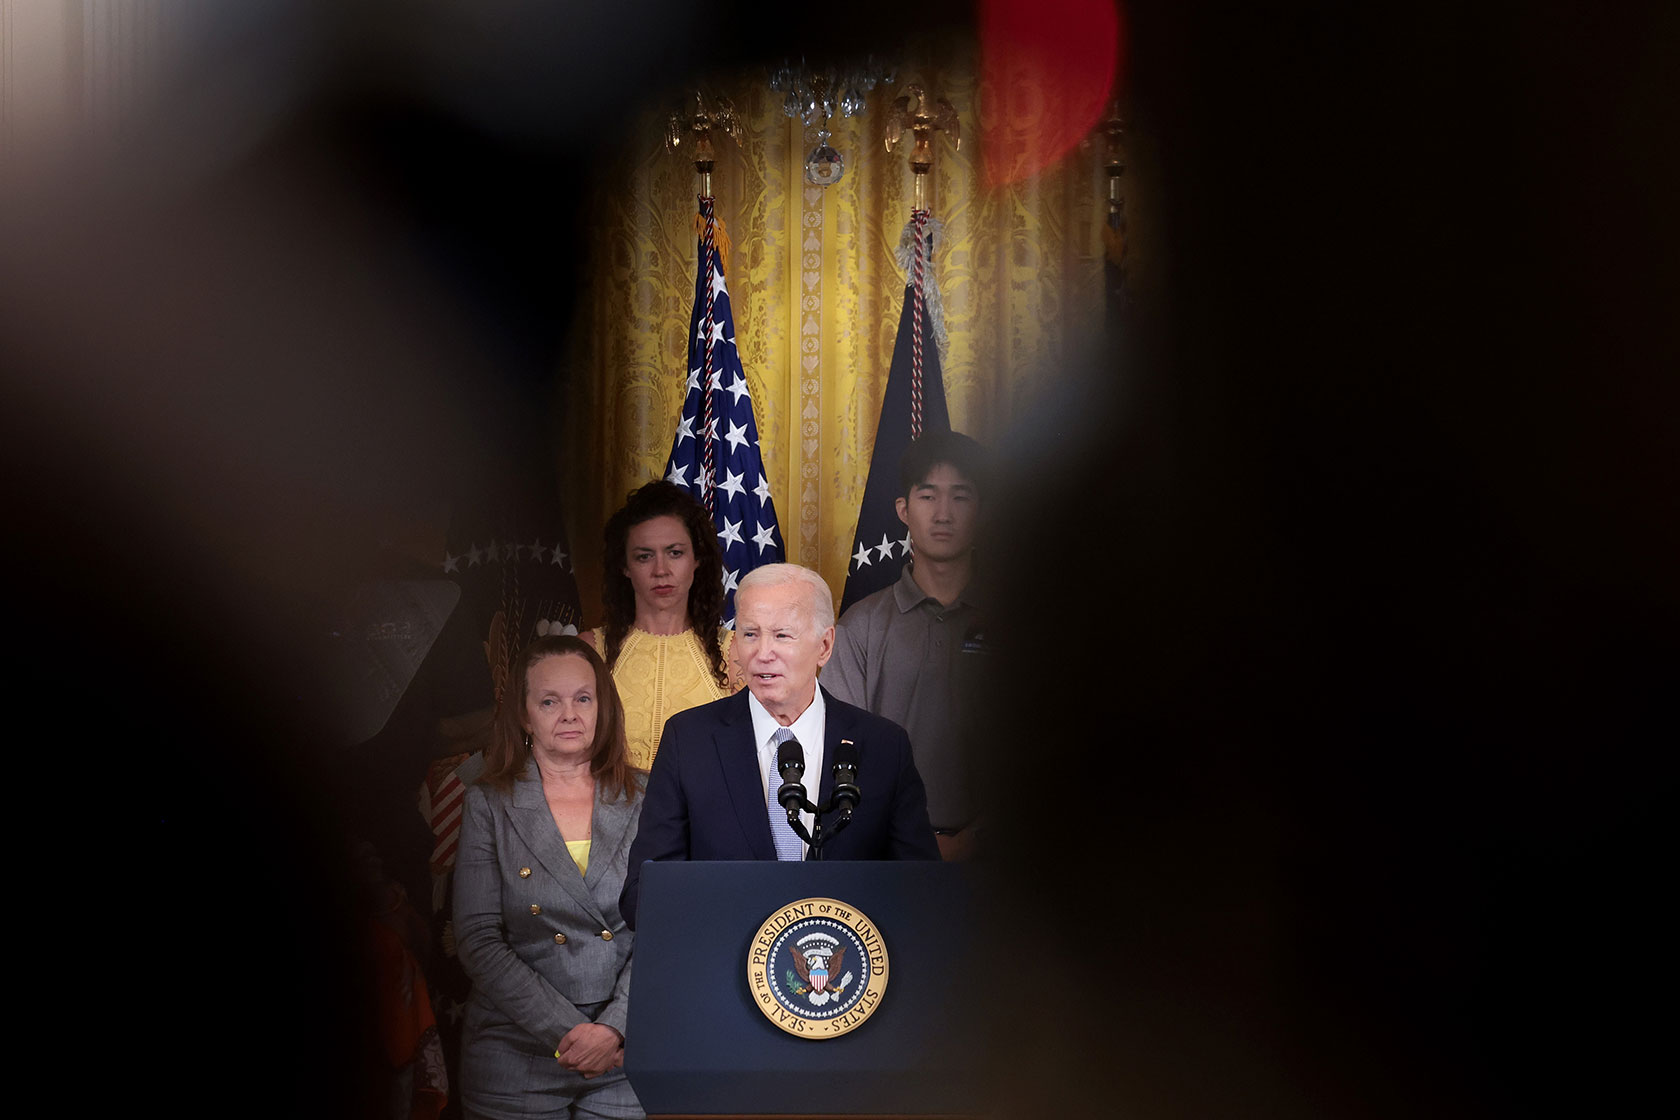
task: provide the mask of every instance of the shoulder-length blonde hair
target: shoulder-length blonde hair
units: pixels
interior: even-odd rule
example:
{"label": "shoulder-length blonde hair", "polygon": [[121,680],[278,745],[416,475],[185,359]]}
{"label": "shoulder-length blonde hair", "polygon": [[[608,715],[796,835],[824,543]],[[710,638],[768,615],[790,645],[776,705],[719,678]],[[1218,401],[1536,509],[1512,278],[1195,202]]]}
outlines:
{"label": "shoulder-length blonde hair", "polygon": [[531,753],[530,739],[524,724],[531,669],[542,660],[555,656],[580,656],[590,664],[595,678],[598,716],[589,758],[590,773],[598,785],[598,796],[609,801],[631,796],[635,774],[628,761],[623,707],[611,675],[601,657],[587,641],[572,635],[540,636],[527,645],[518,660],[518,688],[511,690],[496,714],[491,741],[485,752],[486,767],[479,781],[507,790],[523,775]]}

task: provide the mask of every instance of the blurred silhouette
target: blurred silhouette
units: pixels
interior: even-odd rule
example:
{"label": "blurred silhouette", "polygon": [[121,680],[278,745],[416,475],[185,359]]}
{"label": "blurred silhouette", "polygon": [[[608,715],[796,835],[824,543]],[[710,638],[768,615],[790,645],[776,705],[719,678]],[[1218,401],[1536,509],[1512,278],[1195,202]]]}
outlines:
{"label": "blurred silhouette", "polygon": [[[1363,9],[1310,3],[1220,11],[1128,4],[1131,164],[1162,209],[1127,220],[1161,231],[1153,276],[1134,263],[1121,353],[1096,352],[999,447],[999,513],[1019,552],[998,548],[1000,704],[989,749],[1012,797],[987,816],[1016,837],[998,862],[1019,919],[1006,931],[1031,1006],[1000,1018],[1000,1109],[1005,1115],[1521,1115],[1573,1106],[1611,1113],[1645,1095],[1659,1056],[1627,997],[1661,1004],[1656,813],[1669,794],[1677,624],[1676,318],[1675,13],[1671,6]],[[818,30],[842,50],[896,27],[885,4],[758,15],[746,8],[363,2],[208,6],[196,51],[120,134],[12,175],[0,214],[0,472],[11,512],[19,711],[48,715],[25,742],[70,760],[91,794],[33,780],[19,817],[53,845],[19,885],[70,889],[52,954],[78,966],[39,1015],[75,1027],[129,1095],[166,1090],[174,1113],[367,1115],[387,1104],[366,1076],[373,996],[358,951],[354,878],[342,854],[361,790],[304,687],[323,624],[350,588],[435,559],[448,495],[504,433],[564,400],[553,373],[578,277],[551,266],[575,224],[589,156],[640,97],[697,70],[789,55]],[[1050,744],[1095,762],[1099,800],[1038,765]],[[931,5],[924,26],[968,34],[968,7]]]}

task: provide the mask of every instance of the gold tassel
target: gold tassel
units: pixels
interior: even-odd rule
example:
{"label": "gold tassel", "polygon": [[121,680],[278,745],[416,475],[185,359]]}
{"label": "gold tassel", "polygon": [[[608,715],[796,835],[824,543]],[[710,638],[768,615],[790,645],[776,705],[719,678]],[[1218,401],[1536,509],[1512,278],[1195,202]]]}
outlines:
{"label": "gold tassel", "polygon": [[[714,244],[719,254],[723,272],[726,278],[729,273],[729,260],[732,246],[723,219],[715,216],[714,223]],[[695,230],[697,237],[703,240],[705,229],[705,219],[703,214],[696,213]]]}

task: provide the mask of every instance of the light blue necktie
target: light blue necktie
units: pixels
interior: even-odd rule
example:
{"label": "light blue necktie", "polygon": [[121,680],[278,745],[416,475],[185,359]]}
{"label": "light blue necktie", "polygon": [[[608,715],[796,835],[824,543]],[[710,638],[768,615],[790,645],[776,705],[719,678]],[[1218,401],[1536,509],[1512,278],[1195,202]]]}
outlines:
{"label": "light blue necktie", "polygon": [[776,764],[778,751],[781,744],[795,737],[793,731],[785,726],[776,730],[771,741],[769,775],[766,794],[770,832],[779,861],[802,861],[802,842],[789,823],[786,812],[777,799],[777,793],[782,783]]}

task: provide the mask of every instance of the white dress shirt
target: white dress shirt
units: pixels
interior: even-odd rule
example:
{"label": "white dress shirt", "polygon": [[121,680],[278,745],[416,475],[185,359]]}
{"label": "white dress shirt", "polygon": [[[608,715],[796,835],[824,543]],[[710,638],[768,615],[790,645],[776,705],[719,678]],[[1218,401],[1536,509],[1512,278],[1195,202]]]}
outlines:
{"label": "white dress shirt", "polygon": [[[823,770],[826,707],[821,688],[814,685],[814,700],[789,727],[803,748],[805,769],[802,781],[807,790],[807,800],[815,803],[819,796]],[[771,745],[774,735],[782,726],[749,691],[749,701],[759,768],[761,789],[769,790],[770,775],[775,771],[776,750]],[[800,818],[808,833],[813,828],[815,817],[811,812],[802,812]],[[801,842],[802,859],[808,852],[808,844]],[[782,784],[778,775],[777,786]]]}

